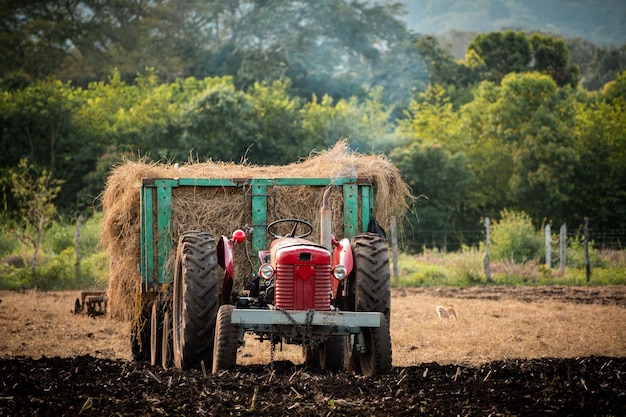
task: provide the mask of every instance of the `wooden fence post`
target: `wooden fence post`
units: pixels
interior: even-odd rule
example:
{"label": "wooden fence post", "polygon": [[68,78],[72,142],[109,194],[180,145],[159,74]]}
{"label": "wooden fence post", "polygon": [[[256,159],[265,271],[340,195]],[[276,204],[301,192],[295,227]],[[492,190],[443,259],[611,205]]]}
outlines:
{"label": "wooden fence post", "polygon": [[490,232],[489,228],[490,222],[489,217],[486,217],[485,219],[486,239],[484,265],[487,282],[491,282],[492,280],[490,269],[489,259],[490,245],[489,240],[490,242]]}

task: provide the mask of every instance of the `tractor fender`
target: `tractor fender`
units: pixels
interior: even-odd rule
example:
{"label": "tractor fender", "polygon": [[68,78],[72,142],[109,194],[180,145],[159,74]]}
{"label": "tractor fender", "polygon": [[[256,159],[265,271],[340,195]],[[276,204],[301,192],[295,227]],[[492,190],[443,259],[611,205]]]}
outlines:
{"label": "tractor fender", "polygon": [[347,270],[347,275],[350,275],[354,266],[353,255],[349,239],[345,238],[337,242],[337,241],[334,242],[335,248],[333,255],[333,262],[332,266],[341,265],[345,266]]}
{"label": "tractor fender", "polygon": [[217,244],[217,250],[218,264],[223,268],[226,273],[226,277],[233,278],[234,274],[234,259],[232,242],[225,236],[221,236]]}

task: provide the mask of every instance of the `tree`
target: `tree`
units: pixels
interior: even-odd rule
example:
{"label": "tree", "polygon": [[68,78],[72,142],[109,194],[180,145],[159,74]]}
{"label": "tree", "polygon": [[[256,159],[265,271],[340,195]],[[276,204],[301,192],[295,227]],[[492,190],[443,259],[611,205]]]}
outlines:
{"label": "tree", "polygon": [[559,86],[571,86],[575,88],[578,83],[580,69],[575,65],[570,65],[569,53],[565,43],[562,39],[535,33],[529,37],[523,32],[515,32],[508,30],[504,32],[493,32],[477,35],[467,47],[466,58],[469,66],[482,74],[483,79],[499,83],[509,73],[539,72],[550,75]]}
{"label": "tree", "polygon": [[466,58],[469,66],[482,73],[483,79],[499,83],[506,74],[513,72],[525,72],[530,68],[532,57],[531,46],[526,35],[522,32],[515,32],[508,30],[504,32],[491,32],[487,34],[478,34],[467,47]]}
{"label": "tree", "polygon": [[[417,37],[415,45],[419,55],[423,58],[427,69],[428,79],[430,86],[439,85],[445,87],[448,94],[461,98],[463,98],[463,93],[471,86],[475,84],[479,81],[478,77],[475,71],[470,67],[461,62],[456,61],[448,51],[440,46],[436,38],[431,36],[421,35]],[[455,104],[457,100],[452,100]]]}
{"label": "tree", "polygon": [[42,81],[30,84],[26,88],[6,91],[0,95],[0,120],[1,128],[0,165],[7,167],[17,165],[21,158],[27,157],[36,166],[45,167],[54,177],[67,179],[68,183],[64,193],[59,196],[62,206],[76,203],[76,194],[80,188],[83,175],[91,169],[90,162],[80,158],[82,150],[87,146],[83,137],[78,134],[75,115],[81,104],[79,91],[60,81]]}
{"label": "tree", "polygon": [[20,209],[21,218],[25,222],[21,237],[32,245],[34,250],[31,266],[34,274],[37,264],[38,254],[44,229],[49,223],[56,210],[53,201],[61,190],[62,180],[53,179],[50,172],[45,169],[39,169],[25,158],[20,160],[18,166],[9,170],[9,186],[13,194],[17,198]]}
{"label": "tree", "polygon": [[182,116],[183,120],[182,124],[183,132],[177,147],[191,151],[202,159],[209,158],[225,161],[239,161],[245,154],[247,149],[253,142],[255,126],[254,121],[254,110],[252,101],[244,92],[236,90],[230,78],[218,78],[210,81],[205,90],[198,94]]}
{"label": "tree", "polygon": [[474,243],[461,231],[465,229],[463,222],[464,203],[473,183],[473,175],[469,168],[467,158],[461,153],[450,154],[442,146],[435,144],[422,144],[415,142],[408,146],[395,149],[391,154],[391,158],[398,167],[416,196],[420,196],[416,202],[413,214],[407,217],[409,223],[404,229],[411,234],[408,247],[413,250],[420,250],[424,247],[432,247],[446,249],[459,249],[462,244]]}
{"label": "tree", "polygon": [[367,99],[361,102],[354,97],[348,100],[343,99],[336,102],[326,94],[320,101],[314,96],[312,100],[304,105],[301,111],[304,143],[306,143],[305,149],[309,152],[314,149],[323,149],[331,146],[340,139],[348,139],[351,149],[357,150],[364,153],[379,152],[388,147],[392,141],[391,135],[393,127],[390,121],[390,110],[383,105],[379,90],[374,90]]}
{"label": "tree", "polygon": [[560,89],[549,76],[533,73],[523,74],[509,74],[502,81],[501,87],[492,91],[491,100],[484,102],[481,109],[477,108],[480,100],[465,108],[466,116],[478,118],[473,124],[475,131],[471,132],[473,139],[468,152],[472,168],[477,174],[479,188],[489,193],[484,203],[498,200],[500,208],[511,206],[524,211],[537,221],[555,216],[562,221],[567,215],[567,208],[574,189],[572,181],[578,158],[573,145],[573,97]]}
{"label": "tree", "polygon": [[355,2],[342,0],[269,1],[247,0],[177,0],[149,1],[121,0],[110,2],[90,0],[39,0],[28,2],[4,1],[0,19],[0,50],[7,59],[0,65],[0,77],[14,79],[11,84],[18,84],[51,76],[86,86],[92,81],[104,79],[117,67],[123,80],[130,82],[147,68],[154,68],[161,79],[168,82],[191,76],[202,79],[208,76],[232,76],[236,87],[246,89],[258,82],[269,83],[287,77],[291,79],[293,91],[308,99],[314,94],[330,94],[335,99],[366,95],[366,90],[374,84],[385,86],[390,95],[385,101],[408,100],[415,77],[425,78],[422,66],[410,47],[410,34],[399,17],[406,7],[399,2]]}
{"label": "tree", "polygon": [[534,33],[530,38],[534,60],[533,68],[534,70],[551,76],[558,86],[562,87],[568,85],[576,89],[579,79],[579,69],[576,65],[569,66],[570,59],[568,50],[563,40],[561,39]]}
{"label": "tree", "polygon": [[591,224],[602,230],[622,230],[626,228],[626,193],[623,186],[626,181],[626,72],[622,72],[614,81],[606,85],[602,93],[581,97],[577,103],[575,119],[576,123],[575,146],[580,159],[573,181],[576,188],[576,197],[572,202],[570,209],[573,218],[569,224],[580,224],[583,217],[589,217]]}

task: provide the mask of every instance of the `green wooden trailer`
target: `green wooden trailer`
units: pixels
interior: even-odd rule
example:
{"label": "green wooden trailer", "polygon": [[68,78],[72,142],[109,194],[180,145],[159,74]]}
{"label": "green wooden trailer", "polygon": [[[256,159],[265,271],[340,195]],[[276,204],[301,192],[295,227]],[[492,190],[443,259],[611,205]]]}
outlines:
{"label": "green wooden trailer", "polygon": [[274,187],[288,186],[341,187],[343,194],[344,206],[343,237],[353,238],[358,232],[366,232],[370,219],[374,212],[374,187],[368,179],[349,177],[332,179],[326,178],[225,179],[191,178],[167,179],[143,179],[141,185],[141,262],[142,292],[148,292],[158,288],[162,284],[170,282],[173,277],[169,275],[164,267],[172,249],[172,190],[179,187],[226,187],[245,188],[251,200],[252,218],[252,254],[267,248],[266,230],[268,207],[268,197],[273,195],[267,192]]}

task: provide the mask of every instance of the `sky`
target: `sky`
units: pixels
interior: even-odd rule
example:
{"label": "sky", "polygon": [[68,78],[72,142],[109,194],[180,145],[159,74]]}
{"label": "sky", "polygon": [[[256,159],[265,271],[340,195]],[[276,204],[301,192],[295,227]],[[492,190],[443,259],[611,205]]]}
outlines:
{"label": "sky", "polygon": [[626,0],[399,0],[407,5],[409,13],[405,18],[409,28],[418,33],[440,35],[452,30],[484,33],[507,29],[537,30],[565,37],[580,37],[599,45],[620,47],[626,43]]}

